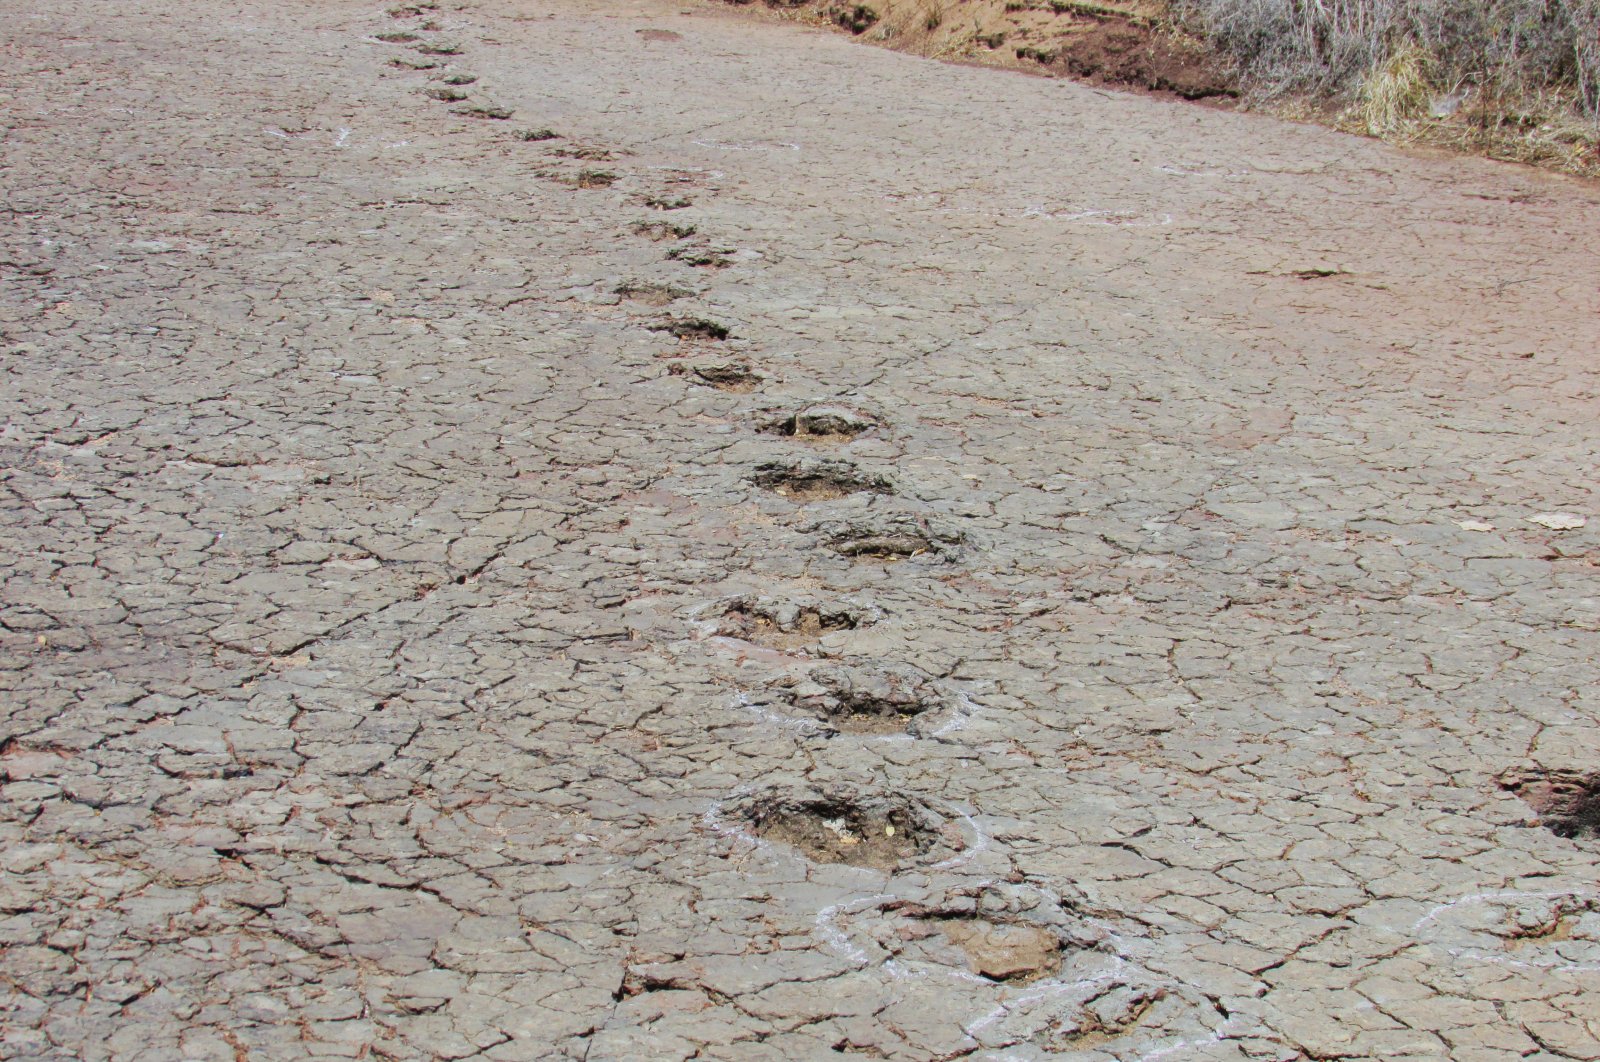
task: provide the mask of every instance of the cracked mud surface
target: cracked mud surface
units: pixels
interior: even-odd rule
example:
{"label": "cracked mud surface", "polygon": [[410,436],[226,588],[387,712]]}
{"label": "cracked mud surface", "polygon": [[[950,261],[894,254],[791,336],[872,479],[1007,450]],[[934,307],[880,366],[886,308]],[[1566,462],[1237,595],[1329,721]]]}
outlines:
{"label": "cracked mud surface", "polygon": [[[411,4],[63,1],[6,19],[6,191],[0,290],[0,520],[0,1057],[68,1059],[1162,1059],[1600,1059],[1600,846],[1589,818],[1600,761],[1594,321],[1600,205],[1592,188],[1490,163],[1420,159],[1321,130],[906,57],[692,6]],[[924,676],[943,707],[912,733],[825,733],[781,711],[776,691],[839,698],[813,671]],[[759,470],[828,460],[895,485],[802,505],[752,484]],[[786,643],[724,631],[730,601],[757,602]],[[1017,928],[955,942],[930,917]],[[659,330],[662,322],[713,322],[727,337]]]}

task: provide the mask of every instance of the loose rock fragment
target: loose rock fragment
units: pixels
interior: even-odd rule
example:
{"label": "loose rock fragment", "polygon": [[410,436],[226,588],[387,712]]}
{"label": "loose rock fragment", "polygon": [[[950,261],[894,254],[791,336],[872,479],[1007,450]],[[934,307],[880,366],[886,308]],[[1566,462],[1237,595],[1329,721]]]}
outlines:
{"label": "loose rock fragment", "polygon": [[1547,512],[1536,514],[1528,518],[1529,522],[1554,530],[1563,531],[1579,529],[1586,526],[1587,518],[1581,515],[1567,512]]}

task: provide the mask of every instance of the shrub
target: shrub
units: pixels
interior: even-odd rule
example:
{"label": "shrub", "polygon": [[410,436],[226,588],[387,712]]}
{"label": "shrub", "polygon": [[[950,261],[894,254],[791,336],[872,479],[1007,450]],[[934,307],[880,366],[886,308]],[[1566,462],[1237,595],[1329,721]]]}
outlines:
{"label": "shrub", "polygon": [[1414,107],[1421,88],[1448,93],[1470,90],[1501,109],[1512,100],[1558,98],[1600,125],[1600,0],[1176,0],[1182,16],[1257,85],[1270,90],[1304,90],[1360,98],[1368,125],[1390,123],[1403,115],[1393,109]]}

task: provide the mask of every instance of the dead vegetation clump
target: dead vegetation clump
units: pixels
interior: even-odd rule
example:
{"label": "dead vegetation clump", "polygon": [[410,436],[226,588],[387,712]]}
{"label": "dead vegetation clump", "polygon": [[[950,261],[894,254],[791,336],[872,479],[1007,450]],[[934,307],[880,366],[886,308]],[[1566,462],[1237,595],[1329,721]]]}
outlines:
{"label": "dead vegetation clump", "polygon": [[1551,165],[1577,172],[1600,172],[1600,0],[1345,0],[1339,3],[1306,3],[1301,0],[1175,0],[1175,14],[1233,64],[1237,74],[1260,99],[1306,103],[1320,100],[1333,109],[1336,123],[1351,130],[1403,141],[1421,141],[1482,151],[1496,157]]}

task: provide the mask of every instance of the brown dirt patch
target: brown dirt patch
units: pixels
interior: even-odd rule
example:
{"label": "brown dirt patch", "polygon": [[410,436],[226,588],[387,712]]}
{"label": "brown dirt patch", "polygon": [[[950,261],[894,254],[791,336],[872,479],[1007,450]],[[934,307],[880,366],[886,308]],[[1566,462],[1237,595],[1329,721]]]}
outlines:
{"label": "brown dirt patch", "polygon": [[1045,927],[992,921],[976,917],[937,917],[927,920],[964,954],[971,971],[992,980],[1025,983],[1050,975],[1059,969],[1062,946],[1058,936]]}
{"label": "brown dirt patch", "polygon": [[766,840],[790,847],[815,863],[841,863],[887,871],[909,860],[932,853],[944,845],[934,815],[919,805],[903,798],[838,795],[821,795],[789,799],[773,797],[755,801],[745,813],[756,834]]}
{"label": "brown dirt patch", "polygon": [[1514,793],[1538,813],[1544,826],[1559,836],[1570,838],[1600,838],[1600,772],[1586,774],[1573,771],[1529,771],[1510,774],[1501,779],[1502,787]]}
{"label": "brown dirt patch", "polygon": [[1064,37],[1059,55],[1053,66],[1072,77],[1092,83],[1139,88],[1157,92],[1169,92],[1189,100],[1237,95],[1218,70],[1216,63],[1195,44],[1151,28],[1124,22],[1106,21]]}

